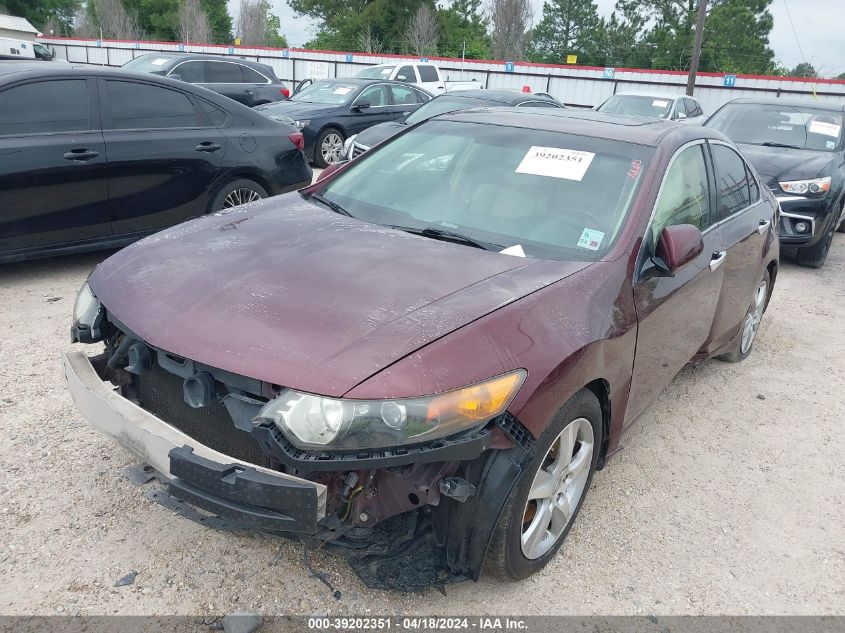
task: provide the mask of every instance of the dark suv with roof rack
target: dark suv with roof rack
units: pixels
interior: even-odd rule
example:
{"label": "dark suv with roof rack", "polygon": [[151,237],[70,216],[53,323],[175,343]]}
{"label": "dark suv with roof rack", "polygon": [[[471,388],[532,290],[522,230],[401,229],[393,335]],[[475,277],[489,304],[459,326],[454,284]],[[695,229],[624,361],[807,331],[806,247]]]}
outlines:
{"label": "dark suv with roof rack", "polygon": [[262,63],[213,55],[166,53],[154,52],[137,57],[123,66],[124,70],[156,74],[203,86],[250,107],[286,99],[291,95],[286,85],[279,80],[271,66]]}

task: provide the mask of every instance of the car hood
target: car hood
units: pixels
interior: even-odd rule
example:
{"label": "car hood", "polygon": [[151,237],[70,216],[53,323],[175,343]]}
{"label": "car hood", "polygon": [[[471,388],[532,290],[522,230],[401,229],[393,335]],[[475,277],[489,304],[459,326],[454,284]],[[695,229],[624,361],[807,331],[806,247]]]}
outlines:
{"label": "car hood", "polygon": [[775,187],[779,181],[809,179],[817,177],[822,170],[835,158],[834,154],[827,152],[776,147],[769,147],[751,144],[737,144],[742,153],[758,172],[766,184]]}
{"label": "car hood", "polygon": [[258,106],[253,109],[268,117],[289,117],[295,119],[299,117],[312,117],[332,113],[342,106],[336,105],[327,105],[292,101],[286,100]]}
{"label": "car hood", "polygon": [[371,127],[359,133],[355,138],[355,142],[367,148],[371,148],[396,135],[407,128],[407,125],[397,122],[385,122]]}
{"label": "car hood", "polygon": [[104,261],[89,277],[92,290],[111,314],[150,345],[217,368],[304,391],[339,397],[375,373],[423,346],[507,304],[589,266],[584,262],[563,263],[515,257],[421,237],[341,216],[310,203],[293,193],[188,222],[137,242]]}

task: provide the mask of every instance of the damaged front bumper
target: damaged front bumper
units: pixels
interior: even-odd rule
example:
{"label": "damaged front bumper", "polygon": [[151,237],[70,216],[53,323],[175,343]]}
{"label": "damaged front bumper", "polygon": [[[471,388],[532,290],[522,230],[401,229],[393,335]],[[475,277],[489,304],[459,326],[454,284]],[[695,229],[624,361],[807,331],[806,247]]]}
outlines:
{"label": "damaged front bumper", "polygon": [[325,485],[234,459],[203,444],[123,397],[101,379],[88,357],[81,352],[63,354],[63,369],[70,393],[78,410],[92,426],[113,438],[168,479],[171,494],[209,512],[263,530],[310,534],[317,532],[318,522],[326,516],[327,490]]}

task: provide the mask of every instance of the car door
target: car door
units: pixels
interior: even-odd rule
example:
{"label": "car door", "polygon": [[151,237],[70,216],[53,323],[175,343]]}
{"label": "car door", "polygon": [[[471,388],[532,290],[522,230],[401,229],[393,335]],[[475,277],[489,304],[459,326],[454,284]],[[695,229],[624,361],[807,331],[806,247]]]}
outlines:
{"label": "car door", "polygon": [[168,77],[189,83],[201,85],[207,83],[206,66],[204,60],[189,60],[180,63],[173,67],[167,74]]}
{"label": "car door", "polygon": [[751,302],[754,291],[762,277],[765,264],[763,257],[768,243],[775,238],[773,223],[773,210],[760,196],[760,185],[743,159],[732,147],[720,141],[710,140],[709,145],[715,181],[717,219],[721,224],[726,254],[725,268],[721,297],[715,320],[712,346],[714,350],[731,341],[736,334]]}
{"label": "car door", "polygon": [[423,94],[413,86],[404,86],[391,84],[389,87],[391,102],[390,109],[393,115],[393,120],[398,120],[409,114],[419,108],[422,103],[425,103]]}
{"label": "car door", "polygon": [[206,83],[202,85],[208,88],[246,105],[252,105],[255,93],[255,88],[245,84],[241,65],[235,62],[225,61],[206,61]]}
{"label": "car door", "polygon": [[[724,254],[722,234],[712,215],[713,200],[711,178],[703,141],[696,141],[678,150],[668,165],[641,249],[634,285],[634,297],[638,320],[638,332],[635,361],[626,420],[630,422],[644,410],[699,351],[708,346],[724,277]],[[703,231],[704,250],[698,257],[668,277],[648,273],[648,263],[663,227],[690,223]]]}
{"label": "car door", "polygon": [[434,95],[441,94],[446,91],[445,83],[442,79],[438,70],[435,66],[427,64],[417,66],[420,78],[419,86]]}
{"label": "car door", "polygon": [[266,103],[272,100],[279,100],[278,94],[271,97],[269,90],[270,79],[252,68],[244,65],[240,65],[241,71],[243,75],[243,93],[245,96],[245,104],[252,107],[261,103]]}
{"label": "car door", "polygon": [[[394,120],[395,114],[391,105],[386,84],[375,84],[365,88],[353,102],[350,107],[351,116],[344,122],[348,122],[346,126],[349,135],[356,134],[376,124]],[[369,107],[359,108],[360,103],[367,103]]]}
{"label": "car door", "polygon": [[97,85],[93,79],[81,76],[72,78],[49,78],[25,81],[3,88],[0,92],[0,254],[59,244],[67,244],[108,237],[110,233],[106,153],[96,97]]}
{"label": "car door", "polygon": [[120,235],[154,231],[205,213],[209,204],[210,188],[225,155],[227,140],[222,131],[214,127],[208,117],[198,105],[201,100],[175,89],[147,82],[121,79],[100,79],[105,144],[108,154],[109,187],[114,235]]}

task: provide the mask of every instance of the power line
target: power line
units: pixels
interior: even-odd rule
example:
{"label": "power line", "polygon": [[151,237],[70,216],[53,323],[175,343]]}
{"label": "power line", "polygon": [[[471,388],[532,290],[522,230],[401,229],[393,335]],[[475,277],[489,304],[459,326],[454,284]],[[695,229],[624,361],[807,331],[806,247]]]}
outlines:
{"label": "power line", "polygon": [[802,61],[806,64],[807,62],[806,58],[803,52],[798,35],[798,34],[791,16],[788,5],[787,0],[783,0],[783,2],[790,25],[795,38],[796,42]]}

